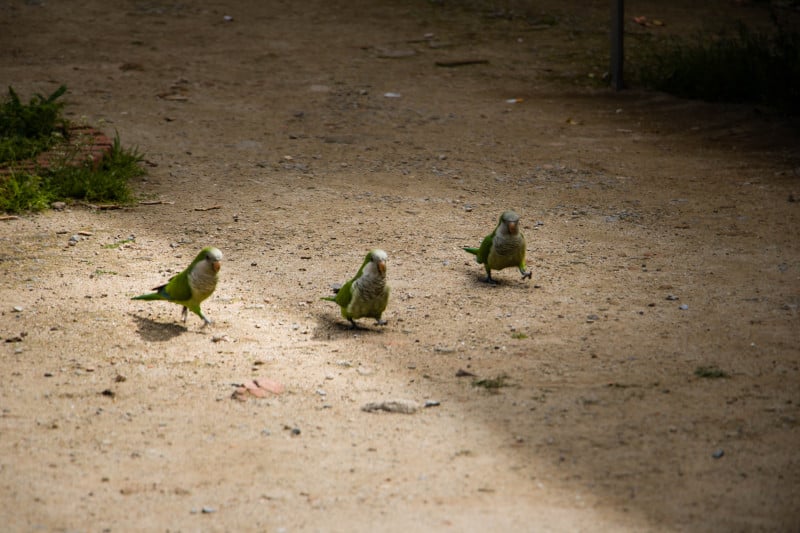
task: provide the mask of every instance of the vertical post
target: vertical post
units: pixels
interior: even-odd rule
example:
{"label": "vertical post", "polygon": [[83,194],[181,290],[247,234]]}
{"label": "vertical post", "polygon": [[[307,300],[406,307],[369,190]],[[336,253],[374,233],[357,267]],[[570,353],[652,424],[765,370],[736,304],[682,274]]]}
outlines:
{"label": "vertical post", "polygon": [[624,22],[624,0],[612,0],[610,41],[610,54],[611,58],[610,65],[610,76],[611,86],[618,91],[624,89],[623,74],[623,65],[624,59],[623,44]]}

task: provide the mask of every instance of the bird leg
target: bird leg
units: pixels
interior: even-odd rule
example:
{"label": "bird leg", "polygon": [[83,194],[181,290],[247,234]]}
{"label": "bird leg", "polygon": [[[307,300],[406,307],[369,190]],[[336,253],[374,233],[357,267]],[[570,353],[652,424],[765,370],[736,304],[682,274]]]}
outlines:
{"label": "bird leg", "polygon": [[486,277],[484,281],[489,284],[496,285],[497,283],[491,276],[491,270],[487,268],[486,271],[487,276]]}
{"label": "bird leg", "polygon": [[522,275],[522,279],[529,278],[527,279],[532,279],[532,272],[530,271],[525,271],[523,267],[522,269],[521,266],[519,269]]}
{"label": "bird leg", "polygon": [[188,310],[187,307],[184,306],[182,310],[182,315],[181,313],[182,320],[185,324],[186,323],[188,314]]}

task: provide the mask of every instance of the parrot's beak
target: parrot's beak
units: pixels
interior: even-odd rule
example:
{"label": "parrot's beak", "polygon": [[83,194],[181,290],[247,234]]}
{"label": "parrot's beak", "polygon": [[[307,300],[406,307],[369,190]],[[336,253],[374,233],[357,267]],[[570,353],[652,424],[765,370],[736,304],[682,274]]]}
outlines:
{"label": "parrot's beak", "polygon": [[212,264],[213,269],[215,272],[219,272],[221,265],[220,261],[214,261]]}
{"label": "parrot's beak", "polygon": [[377,263],[377,267],[381,275],[385,275],[386,269],[386,264],[384,261],[380,261]]}
{"label": "parrot's beak", "polygon": [[508,230],[511,235],[516,235],[518,230],[517,223],[516,221],[511,221],[513,222],[508,222],[507,227],[508,225]]}

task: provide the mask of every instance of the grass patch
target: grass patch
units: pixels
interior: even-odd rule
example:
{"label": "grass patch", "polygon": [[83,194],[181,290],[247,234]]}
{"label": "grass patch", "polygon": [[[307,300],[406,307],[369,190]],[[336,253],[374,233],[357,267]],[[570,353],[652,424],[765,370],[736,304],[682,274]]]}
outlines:
{"label": "grass patch", "polygon": [[63,84],[47,98],[37,93],[27,104],[23,104],[16,92],[9,86],[7,99],[0,104],[0,163],[7,163],[31,158],[46,150],[65,137],[67,122],[60,116],[65,103],[57,100],[68,90]]}
{"label": "grass patch", "polygon": [[118,134],[114,140],[111,150],[96,166],[89,162],[76,166],[62,165],[46,171],[48,187],[56,198],[66,199],[70,198],[93,202],[113,202],[125,204],[133,202],[134,196],[128,184],[130,179],[144,174],[144,169],[138,164],[142,161],[142,157],[135,149],[129,150],[122,148]]}
{"label": "grass patch", "polygon": [[[45,209],[55,200],[81,200],[86,202],[128,204],[135,200],[129,185],[130,179],[146,174],[141,164],[143,157],[136,149],[123,148],[117,133],[109,152],[99,161],[80,160],[81,150],[92,146],[81,145],[82,138],[68,139],[70,124],[60,116],[65,103],[58,100],[67,90],[63,85],[48,97],[35,95],[28,104],[23,104],[16,92],[10,87],[8,97],[0,106],[0,168],[6,168],[5,174],[0,174],[0,210],[7,212],[35,211]],[[38,154],[48,150],[48,164],[43,168],[31,163]]]}
{"label": "grass patch", "polygon": [[641,41],[633,71],[633,78],[646,87],[670,93],[681,97],[723,102],[747,102],[764,104],[796,116],[800,114],[800,33],[783,27],[776,22],[774,31],[768,33],[749,29],[741,22],[736,28],[716,34],[700,34],[691,39],[672,38]]}
{"label": "grass patch", "polygon": [[47,208],[54,199],[53,195],[43,184],[43,179],[38,175],[27,173],[13,173],[6,177],[0,176],[0,211],[15,213],[27,211],[39,211]]}
{"label": "grass patch", "polygon": [[514,339],[520,340],[527,339],[528,335],[524,333],[520,332],[515,332],[510,335]]}
{"label": "grass patch", "polygon": [[711,379],[726,378],[730,376],[727,373],[715,366],[700,366],[695,369],[694,375],[701,378]]}

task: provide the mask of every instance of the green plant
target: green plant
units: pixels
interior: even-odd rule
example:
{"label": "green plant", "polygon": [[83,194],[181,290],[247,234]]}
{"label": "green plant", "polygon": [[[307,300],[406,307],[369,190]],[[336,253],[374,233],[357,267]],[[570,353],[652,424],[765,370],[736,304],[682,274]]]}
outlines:
{"label": "green plant", "polygon": [[0,106],[0,163],[31,158],[50,147],[64,137],[66,130],[66,122],[60,115],[65,103],[57,100],[68,90],[64,84],[48,97],[37,94],[32,97],[28,104],[23,104],[16,92],[10,86],[8,97]]}
{"label": "green plant", "polygon": [[800,111],[800,33],[785,28],[776,22],[774,33],[750,30],[742,23],[733,31],[728,30],[716,35],[697,35],[692,41],[676,38],[640,41],[638,51],[634,52],[638,66],[634,67],[634,77],[644,86],[684,97],[715,101],[763,103],[796,114]]}
{"label": "green plant", "polygon": [[[28,104],[23,104],[16,92],[9,86],[9,97],[0,104],[0,169],[0,210],[11,212],[45,209],[53,200],[77,199],[92,202],[132,203],[134,196],[129,186],[130,179],[146,173],[140,163],[144,157],[135,149],[124,149],[117,134],[109,151],[98,162],[82,155],[91,153],[94,138],[90,136],[69,138],[70,124],[60,116],[64,105],[59,99],[67,91],[66,86],[62,85],[48,97],[36,94]],[[38,168],[35,156],[44,151],[48,151],[43,168]]]}
{"label": "green plant", "polygon": [[45,210],[53,199],[52,193],[43,186],[43,180],[40,176],[27,172],[17,172],[4,177],[0,177],[0,211],[13,212]]}
{"label": "green plant", "polygon": [[105,249],[114,249],[118,248],[124,244],[135,242],[135,237],[131,236],[130,237],[116,241],[112,243],[101,246]]}
{"label": "green plant", "polygon": [[133,194],[128,184],[130,179],[144,174],[144,170],[139,164],[142,160],[142,156],[135,149],[123,149],[117,133],[110,151],[96,166],[92,161],[87,161],[77,166],[61,165],[55,166],[46,172],[47,186],[56,198],[73,198],[93,202],[105,202],[130,203],[133,199]]}

